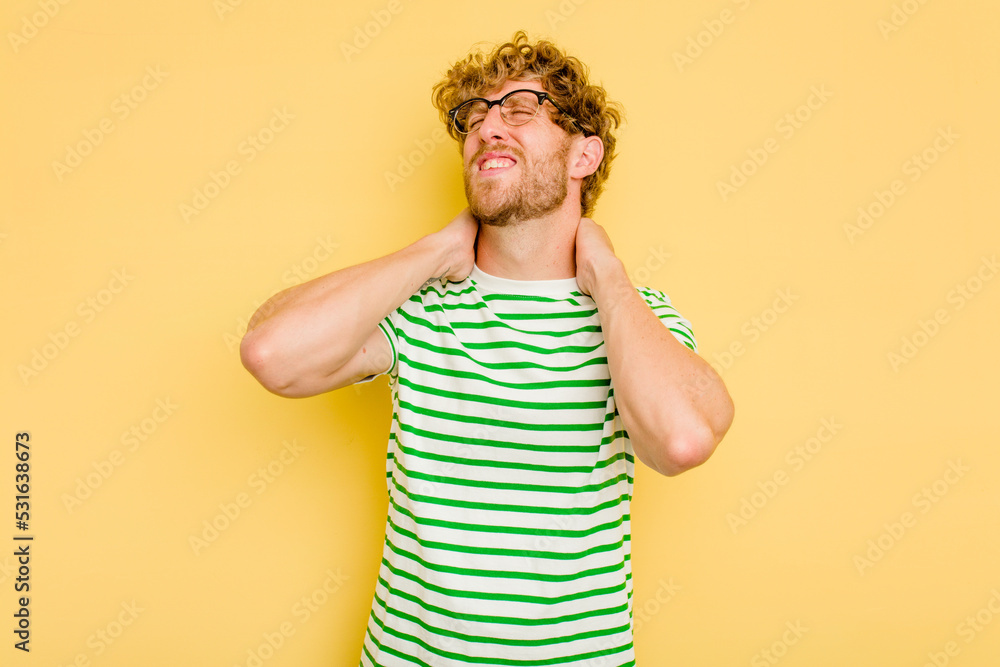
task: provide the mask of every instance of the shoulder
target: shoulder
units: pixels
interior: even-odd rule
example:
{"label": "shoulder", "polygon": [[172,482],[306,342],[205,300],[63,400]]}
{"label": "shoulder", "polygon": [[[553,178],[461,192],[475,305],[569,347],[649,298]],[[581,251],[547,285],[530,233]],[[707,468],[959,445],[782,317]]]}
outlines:
{"label": "shoulder", "polygon": [[637,286],[636,290],[655,314],[679,341],[697,353],[697,347],[692,324],[676,309],[668,295],[660,290],[645,286]]}

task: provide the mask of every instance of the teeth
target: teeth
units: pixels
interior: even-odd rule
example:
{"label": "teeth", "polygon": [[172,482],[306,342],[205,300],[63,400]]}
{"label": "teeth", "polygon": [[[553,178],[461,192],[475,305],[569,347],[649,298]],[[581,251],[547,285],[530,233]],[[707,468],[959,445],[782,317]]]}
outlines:
{"label": "teeth", "polygon": [[495,168],[511,166],[514,162],[512,160],[505,158],[495,158],[485,161],[482,166],[480,170],[486,170]]}

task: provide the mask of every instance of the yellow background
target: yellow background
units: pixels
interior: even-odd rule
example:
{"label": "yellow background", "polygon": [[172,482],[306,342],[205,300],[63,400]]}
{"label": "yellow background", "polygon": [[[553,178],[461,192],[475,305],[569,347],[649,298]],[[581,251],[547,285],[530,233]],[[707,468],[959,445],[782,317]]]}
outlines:
{"label": "yellow background", "polygon": [[[736,422],[714,457],[702,467],[671,480],[639,469],[634,506],[636,641],[639,667],[746,665],[994,665],[1000,650],[1000,484],[996,413],[1000,285],[984,262],[999,250],[997,186],[1000,7],[988,0],[797,2],[786,0],[647,2],[572,1],[484,3],[388,2],[102,2],[15,0],[3,6],[0,247],[4,322],[0,517],[0,661],[5,665],[245,665],[274,632],[289,631],[264,666],[355,665],[381,553],[385,509],[384,460],[391,401],[385,379],[310,399],[284,400],[265,392],[241,366],[236,344],[257,304],[288,285],[391,252],[446,224],[464,204],[458,152],[441,134],[428,91],[441,74],[477,42],[505,40],[518,28],[553,39],[583,60],[628,114],[612,176],[595,213],[635,280],[663,290],[694,326],[702,356],[720,368],[736,404]],[[16,432],[32,433],[31,654],[13,650],[13,452]],[[844,229],[891,194],[893,202],[858,235]],[[733,193],[719,194],[734,169],[753,173]],[[212,521],[226,528],[198,549],[191,542]],[[67,171],[58,167],[73,150],[89,153]],[[914,171],[912,156],[926,152],[933,165]],[[197,192],[215,195],[189,216]],[[742,165],[768,145],[766,163]],[[281,462],[286,441],[302,449]],[[905,338],[918,346],[900,363]],[[793,133],[781,119],[799,113]],[[793,452],[812,446],[808,462]]]}

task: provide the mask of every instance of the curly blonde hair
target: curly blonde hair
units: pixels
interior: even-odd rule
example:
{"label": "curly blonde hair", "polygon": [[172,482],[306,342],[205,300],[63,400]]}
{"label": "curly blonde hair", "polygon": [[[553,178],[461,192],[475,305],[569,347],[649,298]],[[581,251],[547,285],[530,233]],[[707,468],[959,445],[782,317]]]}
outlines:
{"label": "curly blonde hair", "polygon": [[583,180],[581,191],[582,214],[589,217],[607,179],[615,152],[616,141],[613,131],[621,125],[623,112],[620,104],[607,99],[604,87],[588,83],[589,71],[581,61],[565,54],[551,42],[543,39],[531,44],[524,31],[518,30],[511,41],[498,46],[490,53],[476,52],[455,63],[442,80],[433,87],[432,100],[447,128],[448,133],[458,142],[461,151],[466,136],[456,131],[449,121],[448,110],[468,99],[481,96],[502,86],[507,80],[527,80],[538,81],[570,118],[553,110],[552,120],[568,133],[599,137],[604,145],[604,156],[597,170]]}

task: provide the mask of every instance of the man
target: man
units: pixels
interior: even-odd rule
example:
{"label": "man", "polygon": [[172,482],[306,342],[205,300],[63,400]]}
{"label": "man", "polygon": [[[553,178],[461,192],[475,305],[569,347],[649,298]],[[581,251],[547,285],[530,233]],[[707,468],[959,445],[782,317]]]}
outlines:
{"label": "man", "polygon": [[361,665],[633,665],[630,509],[635,457],[661,474],[674,475],[705,462],[729,428],[734,408],[720,377],[697,354],[692,330],[663,292],[632,285],[605,232],[588,217],[607,176],[620,114],[600,87],[588,84],[585,67],[546,41],[531,44],[522,31],[511,42],[456,63],[434,92],[434,101],[462,151],[468,208],[441,229],[390,255],[340,270],[277,294],[253,316],[240,350],[245,367],[270,391],[288,397],[310,396],[388,374],[394,407],[387,456],[388,513],[382,561],[361,656]]}

